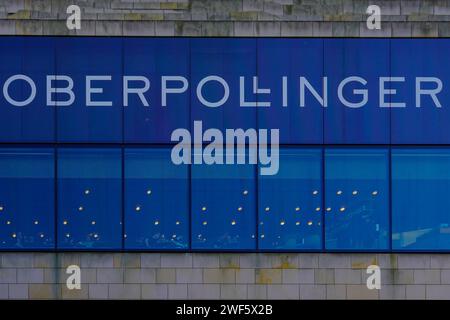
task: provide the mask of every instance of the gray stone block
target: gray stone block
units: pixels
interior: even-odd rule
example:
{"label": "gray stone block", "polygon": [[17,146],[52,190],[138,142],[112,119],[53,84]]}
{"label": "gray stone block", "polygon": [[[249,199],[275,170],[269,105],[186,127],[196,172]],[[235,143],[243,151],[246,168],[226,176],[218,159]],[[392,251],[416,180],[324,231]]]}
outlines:
{"label": "gray stone block", "polygon": [[326,286],[324,285],[313,285],[303,284],[305,285],[300,285],[300,291],[299,289],[300,295],[300,299],[304,300],[319,299],[325,299],[326,297]]}
{"label": "gray stone block", "polygon": [[0,268],[0,284],[16,283],[17,281],[17,269],[11,268]]}
{"label": "gray stone block", "polygon": [[365,284],[363,285],[347,285],[347,299],[355,299],[359,300],[374,299],[378,299],[379,297],[379,290],[375,289],[369,290]]}
{"label": "gray stone block", "polygon": [[359,269],[334,269],[335,273],[334,278],[336,284],[358,284],[365,283],[366,277],[364,277],[364,281],[363,282],[362,271]]}
{"label": "gray stone block", "polygon": [[139,299],[141,296],[141,289],[140,285],[136,284],[109,284],[108,287],[108,298],[111,299]]}
{"label": "gray stone block", "polygon": [[144,299],[167,299],[168,295],[168,288],[166,284],[143,284],[141,287],[141,298]]}
{"label": "gray stone block", "polygon": [[426,269],[430,268],[430,264],[431,260],[429,255],[404,254],[399,254],[398,257],[398,268],[401,269]]}
{"label": "gray stone block", "polygon": [[33,254],[31,253],[3,253],[2,256],[2,267],[5,268],[32,268],[33,266]]}
{"label": "gray stone block", "polygon": [[237,269],[236,272],[236,283],[249,284],[254,284],[255,282],[255,270],[253,269]]}
{"label": "gray stone block", "polygon": [[17,269],[17,283],[43,283],[44,281],[44,269],[39,269],[35,268],[31,269],[24,269],[20,268],[22,269]]}
{"label": "gray stone block", "polygon": [[167,268],[162,268],[160,269],[156,269],[156,283],[176,283],[176,271],[175,269]]}
{"label": "gray stone block", "polygon": [[123,34],[123,22],[121,21],[96,21],[96,27],[95,32],[97,36],[122,36]]}
{"label": "gray stone block", "polygon": [[203,268],[218,268],[219,266],[219,257],[218,255],[205,253],[206,254],[200,253],[194,253],[193,256],[193,267],[196,268],[196,267]]}
{"label": "gray stone block", "polygon": [[174,36],[175,34],[175,23],[172,21],[155,21],[155,36]]}
{"label": "gray stone block", "polygon": [[161,254],[161,267],[166,268],[192,268],[193,264],[192,259],[192,255],[188,254],[178,253],[170,253],[166,254]]}
{"label": "gray stone block", "polygon": [[187,284],[168,284],[168,299],[183,300],[187,299],[188,297],[187,288]]}
{"label": "gray stone block", "polygon": [[157,253],[145,253],[141,254],[141,267],[146,268],[157,268],[161,266],[161,254]]}
{"label": "gray stone block", "polygon": [[404,285],[382,285],[380,290],[379,291],[379,298],[381,299],[385,299],[390,300],[399,299],[404,300],[406,297],[406,286]]}
{"label": "gray stone block", "polygon": [[411,299],[415,300],[420,299],[425,299],[426,297],[426,286],[424,285],[406,285],[406,299]]}
{"label": "gray stone block", "polygon": [[439,284],[441,281],[441,274],[439,270],[420,269],[416,269],[415,271],[414,269],[414,284]]}
{"label": "gray stone block", "polygon": [[417,22],[412,24],[412,36],[415,37],[437,37],[438,35],[438,27],[436,24],[430,23],[421,23]]}
{"label": "gray stone block", "polygon": [[0,284],[0,299],[8,299],[8,284]]}
{"label": "gray stone block", "polygon": [[427,285],[426,288],[426,299],[437,300],[449,300],[450,298],[450,285]]}
{"label": "gray stone block", "polygon": [[88,288],[89,292],[89,298],[92,299],[107,299],[108,297],[108,284],[89,284]]}
{"label": "gray stone block", "polygon": [[[28,285],[26,284],[9,284],[8,289],[8,295],[9,299],[28,299]],[[1,297],[1,293],[0,295]]]}
{"label": "gray stone block", "polygon": [[179,283],[198,283],[198,284],[202,283],[203,273],[202,274],[202,269],[177,269],[176,272],[176,282]]}
{"label": "gray stone block", "polygon": [[207,300],[214,299],[220,299],[220,285],[218,284],[188,284],[188,299],[199,299],[203,300],[203,299]]}
{"label": "gray stone block", "polygon": [[[97,269],[97,282],[100,283],[116,284],[120,283],[124,283],[124,270],[120,268],[116,269],[108,268],[100,268],[102,269]],[[126,271],[131,271],[136,269],[130,269],[132,270],[128,270]]]}
{"label": "gray stone block", "polygon": [[281,36],[292,37],[312,37],[313,35],[313,23],[311,22],[286,22],[281,25]]}
{"label": "gray stone block", "polygon": [[281,36],[281,23],[279,22],[260,22],[256,24],[256,26],[255,31],[257,36],[265,37],[270,36]]}
{"label": "gray stone block", "polygon": [[326,285],[326,299],[337,300],[347,299],[346,298],[346,286],[344,285]]}
{"label": "gray stone block", "polygon": [[299,285],[295,284],[284,284],[276,285],[278,284],[274,284],[272,285],[268,285],[267,290],[268,295],[268,299],[274,300],[279,299],[295,299],[295,300],[299,299],[300,294],[299,289]]}
{"label": "gray stone block", "polygon": [[351,260],[349,255],[335,254],[322,254],[320,255],[319,256],[319,268],[351,268]]}
{"label": "gray stone block", "polygon": [[246,285],[226,284],[222,284],[220,288],[221,295],[221,299],[235,300],[236,299],[242,300],[247,298],[247,287]]}
{"label": "gray stone block", "polygon": [[247,298],[250,299],[256,300],[263,299],[267,299],[267,285],[252,284],[248,284],[250,285],[247,285]]}
{"label": "gray stone block", "polygon": [[155,34],[155,22],[151,21],[124,21],[123,24],[123,35],[126,36],[154,36]]}
{"label": "gray stone block", "polygon": [[314,269],[287,269],[282,271],[282,282],[286,284],[313,284],[315,280]]}
{"label": "gray stone block", "polygon": [[220,269],[213,269],[209,268],[203,270],[203,283],[235,283],[236,281],[236,277],[235,270],[233,269],[224,268]]}
{"label": "gray stone block", "polygon": [[15,21],[0,20],[0,34],[3,35],[14,35],[16,32],[16,26]]}
{"label": "gray stone block", "polygon": [[114,266],[114,261],[113,256],[112,254],[104,253],[83,253],[80,260],[81,262],[80,268],[113,268]]}
{"label": "gray stone block", "polygon": [[335,282],[335,280],[334,275],[335,277],[334,269],[316,269],[314,270],[315,276],[315,283],[318,284],[334,284]]}
{"label": "gray stone block", "polygon": [[156,270],[151,268],[144,268],[146,269],[140,268],[142,269],[126,269],[124,273],[124,282],[127,283],[155,283],[156,281]]}

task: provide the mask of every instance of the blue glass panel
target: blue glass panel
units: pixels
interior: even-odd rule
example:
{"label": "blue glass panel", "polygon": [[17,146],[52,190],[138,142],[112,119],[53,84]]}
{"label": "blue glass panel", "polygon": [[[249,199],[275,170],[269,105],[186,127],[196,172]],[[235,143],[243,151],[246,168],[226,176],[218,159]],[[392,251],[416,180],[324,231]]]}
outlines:
{"label": "blue glass panel", "polygon": [[[55,74],[55,53],[54,38],[36,37],[0,37],[0,61],[8,63],[0,63],[0,79],[1,89],[10,76],[23,75],[31,78],[36,87],[36,96],[23,106],[14,106],[7,101],[4,95],[0,93],[0,141],[9,142],[50,142],[54,140],[54,107],[46,107],[46,76]],[[9,85],[8,90],[9,97],[18,102],[23,102],[32,97],[32,90],[29,84],[24,80],[15,80]]]}
{"label": "blue glass panel", "polygon": [[[392,42],[392,77],[405,77],[405,81],[391,84],[392,89],[397,90],[396,94],[391,96],[391,103],[404,103],[405,107],[392,107],[392,143],[401,144],[445,144],[450,143],[450,110],[447,105],[450,100],[450,92],[446,86],[450,81],[449,65],[450,47],[450,39],[398,39]],[[416,106],[416,77],[435,77],[441,79],[443,86],[442,91],[436,95],[442,107],[438,108],[430,95],[421,95],[421,108]],[[437,88],[437,84],[433,82],[421,82],[421,88],[432,90]]]}
{"label": "blue glass panel", "polygon": [[6,148],[8,149],[0,149],[0,248],[11,249],[50,249],[54,247],[54,154],[52,149],[32,149],[28,148],[18,149]]}
{"label": "blue glass panel", "polygon": [[406,149],[398,148],[392,150],[392,242],[393,249],[406,250],[450,250],[450,199],[449,195],[450,189],[450,148],[418,148]]}
{"label": "blue glass panel", "polygon": [[137,148],[125,149],[125,232],[127,236],[125,242],[125,247],[135,249],[186,249],[189,245],[189,193],[188,166],[184,165],[177,166],[172,163],[170,149],[160,148],[147,149]]}
{"label": "blue glass panel", "polygon": [[[256,128],[256,107],[240,107],[239,76],[245,77],[245,101],[257,101],[252,89],[253,76],[256,76],[256,39],[217,39],[211,38],[209,39],[191,39],[191,121],[202,120],[204,128],[217,128],[223,130],[227,128]],[[229,98],[222,106],[216,107],[203,106],[197,96],[197,85],[204,78],[211,75],[220,76],[226,81],[230,90]],[[208,102],[219,102],[224,96],[225,92],[223,86],[216,81],[210,81],[203,86],[202,95]]]}
{"label": "blue glass panel", "polygon": [[322,241],[322,210],[321,206],[322,200],[321,179],[322,151],[318,149],[286,148],[280,150],[280,168],[277,175],[259,177],[259,249],[320,249]]}
{"label": "blue glass panel", "polygon": [[[258,107],[258,127],[263,128],[269,128],[280,129],[280,142],[285,144],[292,143],[323,143],[323,106],[309,93],[305,94],[305,106],[300,108],[300,76],[304,76],[318,92],[322,94],[323,61],[323,39],[258,39],[258,66],[259,88],[271,89],[270,94],[258,94],[258,102],[270,102],[270,107]],[[283,76],[287,77],[287,84],[286,107],[283,106],[283,88],[282,81]]]}
{"label": "blue glass panel", "polygon": [[192,192],[191,207],[192,249],[210,249],[214,250],[229,249],[256,249],[256,199],[255,165],[243,164],[217,165],[197,164],[192,166],[191,172],[192,176],[191,183]]}
{"label": "blue glass panel", "polygon": [[[125,142],[134,142],[165,143],[170,142],[172,131],[178,128],[189,128],[189,114],[190,92],[189,88],[183,93],[171,93],[167,94],[166,106],[162,106],[162,83],[161,76],[182,76],[189,82],[189,39],[125,38],[124,43],[124,75],[129,76],[146,76],[150,82],[150,88],[144,95],[149,106],[145,107],[137,94],[129,93],[128,106],[124,108],[125,126]],[[175,89],[183,86],[182,81],[167,81],[167,88]],[[143,88],[145,84],[141,81],[129,81],[129,88]]]}
{"label": "blue glass panel", "polygon": [[344,148],[346,149],[327,149],[325,153],[325,184],[326,188],[325,227],[326,249],[360,250],[371,249],[383,250],[389,247],[389,151],[381,148],[365,149],[361,148],[355,149]]}
{"label": "blue glass panel", "polygon": [[[379,87],[379,77],[388,77],[390,73],[389,40],[381,39],[324,39],[325,62],[324,66],[329,85],[329,105],[325,111],[324,131],[325,143],[381,144],[390,142],[390,132],[389,128],[390,122],[389,108],[380,108],[378,91]],[[351,108],[344,105],[338,97],[338,88],[341,81],[350,76],[358,76],[367,81],[366,85],[356,82],[351,82],[345,85],[343,91],[343,97],[351,103],[358,103],[364,100],[362,95],[353,91],[364,89],[368,91],[368,103],[358,108]]]}
{"label": "blue glass panel", "polygon": [[76,148],[58,149],[58,248],[65,249],[120,249],[122,241],[122,215],[121,150],[109,148],[96,149]]}
{"label": "blue glass panel", "polygon": [[[57,60],[56,69],[57,73],[71,77],[74,83],[73,91],[75,95],[75,102],[69,106],[57,106],[58,119],[57,124],[58,141],[63,142],[122,142],[122,136],[122,44],[122,38],[100,38],[57,38]],[[91,87],[103,92],[91,93],[91,100],[96,103],[101,102],[112,103],[112,106],[87,106],[86,87],[86,76],[111,76],[111,80],[95,80],[91,82]],[[58,101],[67,101],[69,95],[62,93],[57,93]],[[63,88],[67,87],[67,81],[56,81],[55,86]]]}

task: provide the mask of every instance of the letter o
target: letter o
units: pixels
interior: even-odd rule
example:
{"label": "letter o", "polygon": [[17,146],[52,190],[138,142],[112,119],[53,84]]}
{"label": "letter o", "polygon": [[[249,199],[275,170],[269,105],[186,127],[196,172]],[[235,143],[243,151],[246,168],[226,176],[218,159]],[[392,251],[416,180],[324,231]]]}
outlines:
{"label": "letter o", "polygon": [[[4,84],[3,89],[3,94],[8,103],[9,103],[14,106],[24,106],[32,102],[34,99],[36,95],[36,86],[33,80],[29,77],[25,75],[19,74],[18,75],[10,76],[12,77],[8,78]],[[8,91],[9,85],[16,80],[23,80],[25,81],[30,85],[31,89],[31,93],[29,97],[25,100],[23,101],[17,101],[11,98]]]}
{"label": "letter o", "polygon": [[[222,105],[228,100],[230,91],[228,85],[224,79],[218,76],[209,76],[204,78],[198,83],[196,91],[197,96],[200,102],[205,106],[214,108]],[[222,85],[224,89],[224,93],[223,98],[216,102],[210,102],[205,99],[202,94],[202,89],[205,84],[210,81],[216,81],[220,83]]]}

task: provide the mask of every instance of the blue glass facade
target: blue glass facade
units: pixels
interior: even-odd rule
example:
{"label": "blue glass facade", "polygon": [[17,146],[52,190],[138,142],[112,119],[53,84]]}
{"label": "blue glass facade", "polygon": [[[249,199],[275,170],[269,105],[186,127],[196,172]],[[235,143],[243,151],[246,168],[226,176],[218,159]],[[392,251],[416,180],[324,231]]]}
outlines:
{"label": "blue glass facade", "polygon": [[[448,97],[450,39],[290,39],[136,38],[0,37],[0,88],[14,75],[25,75],[35,82],[35,88],[23,79],[12,81],[0,94],[0,250],[18,250],[257,251],[450,251],[450,159]],[[229,128],[280,129],[279,172],[275,175],[260,175],[261,164],[215,165],[202,164],[176,165],[171,161],[171,133],[178,128],[193,129],[193,121],[203,121],[203,130],[214,128],[224,131]],[[63,75],[50,81],[51,86],[60,89],[46,95],[47,75]],[[435,94],[443,106],[437,106],[431,92],[436,92],[438,85],[437,77],[444,83],[444,89]],[[37,95],[25,106],[12,106],[11,101],[25,102],[34,89]],[[212,104],[219,103],[229,89],[229,95],[220,106],[206,107],[199,97]],[[199,90],[198,82],[211,75],[215,76]],[[72,81],[73,100],[69,107],[63,104],[71,99],[69,77]],[[342,87],[342,79],[359,76]],[[201,149],[193,149],[192,156],[201,156]],[[131,93],[125,98],[123,94],[125,86]],[[92,77],[88,88],[86,76]],[[417,88],[427,93],[417,94]],[[132,76],[125,82],[123,76]]]}

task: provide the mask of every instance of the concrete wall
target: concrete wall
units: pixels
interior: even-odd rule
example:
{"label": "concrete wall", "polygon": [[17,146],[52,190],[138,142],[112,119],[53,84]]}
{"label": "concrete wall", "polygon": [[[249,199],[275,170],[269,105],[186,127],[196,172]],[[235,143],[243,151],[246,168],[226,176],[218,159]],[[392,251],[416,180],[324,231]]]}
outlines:
{"label": "concrete wall", "polygon": [[[450,299],[450,255],[408,254],[209,254],[180,254],[134,253],[121,254],[103,253],[66,253],[62,254],[44,253],[3,253],[0,262],[0,299],[70,299],[74,298],[91,299],[284,299]],[[67,276],[64,269],[71,264],[79,265],[81,269],[82,290],[68,290],[65,284]],[[369,290],[366,286],[366,267],[371,264],[378,264],[381,269],[381,290]]]}
{"label": "concrete wall", "polygon": [[[121,298],[144,299],[236,299],[364,299],[450,299],[450,255],[410,254],[230,254],[78,253],[1,253],[0,258],[0,299],[67,299],[71,298],[94,299]],[[450,37],[450,0],[369,1],[382,8],[382,30],[366,30],[365,11],[370,2],[365,0],[219,0],[215,1],[197,0],[121,0],[87,0],[83,1],[49,0],[0,0],[0,35],[87,35],[110,36],[133,35],[160,36],[291,36],[314,37],[318,36],[361,37],[379,36],[392,37]],[[82,9],[82,29],[76,32],[67,30],[65,23],[67,5],[77,3]],[[366,266],[377,263],[382,269],[382,287],[380,291],[366,289]],[[74,264],[81,266],[82,290],[68,290],[65,285],[66,278],[65,267]]]}
{"label": "concrete wall", "polygon": [[[450,0],[379,0],[375,1],[361,0],[182,0],[21,0],[0,0],[0,34],[35,35],[109,35],[113,36],[128,35],[171,36],[298,36],[311,37],[321,36],[360,37],[380,36],[387,37],[427,37],[450,36]],[[78,4],[82,9],[82,29],[77,31],[69,31],[65,26],[66,8],[73,3]],[[382,30],[367,30],[365,10],[369,4],[378,4],[382,11]]]}

